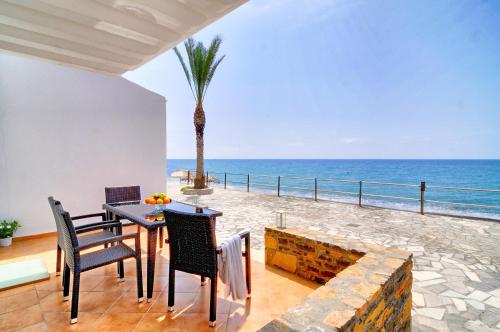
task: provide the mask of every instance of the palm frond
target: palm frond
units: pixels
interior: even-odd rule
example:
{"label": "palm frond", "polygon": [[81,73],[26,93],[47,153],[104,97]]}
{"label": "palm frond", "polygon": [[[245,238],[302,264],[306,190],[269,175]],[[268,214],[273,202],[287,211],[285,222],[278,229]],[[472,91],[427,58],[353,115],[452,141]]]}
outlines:
{"label": "palm frond", "polygon": [[189,69],[178,49],[174,48],[176,54],[180,61],[194,97],[197,104],[201,104],[205,96],[208,87],[214,75],[215,71],[225,56],[215,60],[221,44],[222,40],[220,36],[216,36],[210,44],[208,49],[204,46],[202,42],[195,42],[193,38],[187,39],[184,43],[189,65]]}
{"label": "palm frond", "polygon": [[202,100],[205,83],[203,76],[204,64],[205,66],[204,48],[201,43],[198,43],[194,51],[194,63],[195,67],[193,73],[194,77],[196,77],[197,83],[196,93],[197,97],[197,101],[199,104]]}
{"label": "palm frond", "polygon": [[209,68],[211,68],[214,60],[216,56],[222,41],[221,37],[218,35],[212,40],[211,44],[208,49],[207,58],[207,63]]}
{"label": "palm frond", "polygon": [[213,77],[217,68],[222,61],[225,57],[225,55],[223,55],[223,56],[219,58],[211,68],[208,76],[203,97],[204,99],[204,96]]}
{"label": "palm frond", "polygon": [[194,93],[192,84],[191,80],[191,76],[189,71],[186,65],[182,56],[177,48],[178,47],[174,47],[174,51],[178,58],[182,66],[184,72],[188,81],[189,86],[194,98]]}

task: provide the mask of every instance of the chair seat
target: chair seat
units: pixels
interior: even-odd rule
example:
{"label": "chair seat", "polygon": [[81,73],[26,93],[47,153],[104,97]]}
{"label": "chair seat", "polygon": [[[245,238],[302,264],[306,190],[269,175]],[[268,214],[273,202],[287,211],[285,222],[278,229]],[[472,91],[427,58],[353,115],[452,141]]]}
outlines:
{"label": "chair seat", "polygon": [[130,257],[135,257],[135,252],[133,249],[122,243],[118,244],[110,247],[87,253],[81,255],[80,258],[81,268],[82,272],[88,270],[102,266]]}
{"label": "chair seat", "polygon": [[103,240],[117,235],[110,231],[99,231],[99,232],[84,234],[86,235],[78,235],[78,242],[80,246],[84,246]]}

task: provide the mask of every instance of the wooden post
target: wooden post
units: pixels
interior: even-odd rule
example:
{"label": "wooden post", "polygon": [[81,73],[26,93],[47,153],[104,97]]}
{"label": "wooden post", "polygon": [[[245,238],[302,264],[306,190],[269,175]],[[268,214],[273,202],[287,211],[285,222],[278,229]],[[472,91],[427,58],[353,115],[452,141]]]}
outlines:
{"label": "wooden post", "polygon": [[359,181],[359,189],[358,204],[361,208],[362,205],[362,181]]}
{"label": "wooden post", "polygon": [[423,216],[424,214],[424,208],[425,196],[426,184],[424,180],[422,183],[421,181],[420,200],[420,212]]}
{"label": "wooden post", "polygon": [[224,189],[228,188],[227,187],[227,174],[225,171],[224,176]]}
{"label": "wooden post", "polygon": [[277,191],[277,195],[279,198],[280,194],[280,176],[278,176],[278,180]]}
{"label": "wooden post", "polygon": [[208,188],[208,182],[209,184],[208,177],[208,170],[206,173],[206,182],[205,184]]}
{"label": "wooden post", "polygon": [[318,189],[318,182],[316,177],[314,180],[315,183],[313,184],[315,185],[314,192],[314,197],[315,201],[319,200],[317,199]]}
{"label": "wooden post", "polygon": [[250,174],[248,174],[247,177],[247,192],[249,192],[250,186]]}
{"label": "wooden post", "polygon": [[188,170],[187,180],[188,186],[190,182],[190,170]]}

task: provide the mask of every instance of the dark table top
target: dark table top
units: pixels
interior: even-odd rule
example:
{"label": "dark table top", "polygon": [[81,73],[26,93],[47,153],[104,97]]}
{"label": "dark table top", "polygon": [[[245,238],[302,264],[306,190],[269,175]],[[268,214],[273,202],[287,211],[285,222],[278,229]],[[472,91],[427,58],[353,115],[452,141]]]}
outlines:
{"label": "dark table top", "polygon": [[[129,220],[146,228],[154,228],[166,225],[164,221],[150,221],[146,219],[147,215],[155,213],[155,206],[146,204],[137,204],[114,206],[107,204],[103,204],[103,209],[108,211],[120,217],[120,218]],[[163,205],[165,207],[162,210],[166,210],[174,212],[178,212],[186,214],[190,214],[199,216],[214,217],[222,216],[222,212],[217,211],[207,208],[203,208],[201,213],[196,213],[196,207],[193,205],[174,201],[170,203]],[[161,210],[156,212],[162,214]]]}

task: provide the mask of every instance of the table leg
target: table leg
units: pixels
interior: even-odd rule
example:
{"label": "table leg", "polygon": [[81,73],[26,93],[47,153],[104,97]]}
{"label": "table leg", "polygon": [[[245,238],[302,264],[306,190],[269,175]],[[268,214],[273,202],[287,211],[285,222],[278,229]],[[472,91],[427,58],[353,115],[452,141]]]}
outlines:
{"label": "table leg", "polygon": [[152,229],[147,229],[148,234],[147,245],[147,302],[151,302],[153,294],[154,277],[155,267],[156,252],[157,240],[157,229],[156,228]]}
{"label": "table leg", "polygon": [[159,230],[159,239],[160,237],[159,242],[160,240],[159,247],[162,248],[163,248],[164,238],[164,231],[163,227],[160,227]]}

